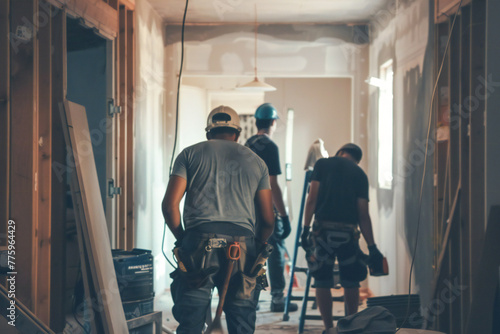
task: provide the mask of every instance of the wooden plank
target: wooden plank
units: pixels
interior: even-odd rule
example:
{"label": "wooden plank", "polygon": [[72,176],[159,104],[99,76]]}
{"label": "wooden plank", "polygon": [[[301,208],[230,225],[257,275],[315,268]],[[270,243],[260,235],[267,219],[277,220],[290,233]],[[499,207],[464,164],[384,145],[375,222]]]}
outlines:
{"label": "wooden plank", "polygon": [[[106,175],[107,179],[116,179],[116,137],[116,117],[113,117],[107,114],[108,134],[106,137]],[[116,42],[109,41],[107,47],[106,64],[106,78],[107,82],[106,93],[108,103],[116,99],[115,90],[116,81],[115,83],[116,70],[115,65]],[[117,229],[116,218],[117,211],[116,204],[116,197],[111,197],[107,192],[106,201],[106,216],[109,234],[111,238],[112,248],[116,248],[116,227]]]}
{"label": "wooden plank", "polygon": [[120,5],[119,12],[119,22],[120,28],[118,40],[119,74],[118,81],[119,99],[119,103],[122,108],[122,112],[118,117],[119,128],[118,135],[118,186],[122,188],[122,192],[118,197],[118,212],[117,246],[121,249],[126,249],[127,241],[126,242],[127,232],[126,228],[127,224],[127,172],[127,85],[127,19],[126,8]]}
{"label": "wooden plank", "polygon": [[26,333],[49,334],[55,334],[52,330],[32,313],[21,301],[16,298],[12,298],[9,296],[9,292],[4,286],[0,285],[0,307],[2,310],[2,312],[10,306],[12,300],[15,302],[16,312],[15,328],[18,329],[20,333]]}
{"label": "wooden plank", "polygon": [[480,251],[481,255],[478,262],[477,271],[473,273],[472,289],[473,293],[471,311],[467,320],[467,334],[486,333],[492,333],[493,315],[493,311],[495,292],[498,286],[498,277],[500,262],[500,244],[497,239],[500,234],[500,206],[493,206],[489,214],[489,221],[487,225],[487,232],[485,235],[485,239]]}
{"label": "wooden plank", "polygon": [[118,10],[120,1],[118,0],[109,0],[107,1],[110,6],[116,10]]}
{"label": "wooden plank", "polygon": [[154,312],[140,317],[131,319],[127,321],[128,329],[137,329],[145,325],[149,324],[154,323],[155,327],[154,333],[157,334],[161,334],[162,332],[162,312]]}
{"label": "wooden plank", "polygon": [[[94,309],[99,306],[97,294],[98,289],[95,284],[97,281],[97,274],[94,269],[93,273],[90,268],[95,265],[89,255],[92,252],[89,250],[90,244],[88,230],[82,227],[85,225],[85,213],[83,207],[83,201],[80,186],[75,168],[76,162],[73,155],[70,155],[68,164],[72,167],[69,171],[70,187],[77,235],[83,283],[88,305],[82,305],[88,312],[92,329],[92,333],[104,333],[103,316],[98,312],[94,312]],[[63,130],[64,142],[71,143],[70,135],[67,126],[63,126]],[[60,118],[63,125],[68,123],[64,108],[60,110]],[[72,151],[70,143],[68,150]],[[78,304],[77,311],[81,308]]]}
{"label": "wooden plank", "polygon": [[[0,236],[7,235],[7,224],[9,216],[8,208],[9,198],[9,191],[10,135],[10,105],[9,101],[10,89],[10,61],[9,24],[9,10],[10,1],[0,1],[0,59],[3,59],[0,63],[0,158],[0,182],[3,186],[0,189]],[[1,236],[0,239],[0,245],[6,245],[7,239]]]}
{"label": "wooden plank", "polygon": [[124,5],[127,9],[132,11],[135,10],[135,0],[120,0],[120,4]]}
{"label": "wooden plank", "polygon": [[63,102],[66,95],[67,86],[66,63],[66,13],[62,9],[52,19],[51,42],[53,51],[52,56],[52,138],[51,142],[52,160],[52,169],[51,238],[51,274],[50,312],[51,316],[50,323],[51,328],[57,332],[62,332],[65,326],[65,317],[66,309],[64,303],[64,296],[66,277],[66,261],[65,232],[66,212],[67,172],[66,159],[67,155],[60,112],[63,107]]}
{"label": "wooden plank", "polygon": [[[80,264],[85,294],[87,301],[96,301],[97,299],[95,281],[96,281],[92,276],[90,267],[94,263],[88,258],[87,244],[84,240],[88,240],[88,233],[85,233],[82,227],[84,223],[82,220],[85,216],[77,175],[74,171],[71,175],[71,183],[73,207],[75,214],[75,224],[77,232],[78,246],[79,246]],[[88,313],[88,317],[90,318],[91,330],[92,333],[100,333],[104,332],[103,321],[102,317],[98,312],[94,312],[94,303],[90,302],[86,305],[82,305],[81,310],[85,308]],[[70,135],[65,131],[65,136]],[[64,140],[70,140],[68,137]],[[79,305],[76,309],[80,309]]]}
{"label": "wooden plank", "polygon": [[127,142],[126,144],[127,148],[126,152],[127,156],[127,178],[126,182],[127,186],[126,193],[127,200],[126,213],[127,220],[126,224],[127,234],[127,240],[126,249],[130,249],[134,248],[135,242],[135,226],[134,203],[134,128],[135,120],[134,105],[135,107],[134,99],[135,75],[134,71],[135,67],[134,23],[134,11],[128,9],[127,14],[127,113]]}
{"label": "wooden plank", "polygon": [[[444,263],[448,261],[447,258],[448,252],[449,250],[448,245],[451,233],[453,228],[457,228],[457,213],[458,203],[460,203],[460,194],[461,186],[459,185],[454,197],[453,204],[450,211],[450,215],[448,219],[446,230],[439,255],[432,286],[432,297],[437,298],[438,289],[442,282],[443,278],[446,278],[446,269]],[[442,329],[442,324],[440,323],[438,328]]]}
{"label": "wooden plank", "polygon": [[111,252],[105,218],[103,204],[101,199],[96,170],[90,138],[85,108],[69,101],[65,101],[65,109],[67,128],[71,141],[71,146],[76,164],[76,172],[80,189],[85,217],[82,226],[84,233],[89,233],[86,242],[90,245],[87,249],[87,255],[91,262],[90,268],[95,279],[95,283],[98,294],[98,311],[102,314],[105,333],[127,333],[127,327],[119,293]]}
{"label": "wooden plank", "polygon": [[118,34],[118,15],[117,10],[113,8],[102,0],[47,0],[52,4],[60,8],[64,8],[70,15],[84,19],[86,25],[92,28],[96,28],[102,35],[110,39],[115,38]]}
{"label": "wooden plank", "polygon": [[[45,17],[47,21],[41,21],[43,9],[39,6],[39,36],[38,40],[39,48],[38,104],[39,114],[38,131],[39,135],[38,168],[38,227],[37,232],[38,242],[36,246],[37,250],[36,273],[37,271],[36,290],[36,303],[34,306],[35,313],[45,324],[50,324],[50,270],[46,270],[51,267],[51,202],[52,180],[52,151],[52,65],[51,22],[49,18]],[[40,6],[48,4],[41,0]]]}
{"label": "wooden plank", "polygon": [[33,305],[33,255],[34,251],[33,242],[35,235],[33,230],[37,219],[37,210],[36,163],[35,159],[38,155],[36,130],[37,126],[36,122],[35,83],[34,78],[35,46],[31,28],[25,22],[26,17],[33,18],[36,0],[17,0],[11,2],[11,33],[17,32],[23,32],[22,37],[16,37],[12,35],[10,55],[11,59],[11,133],[16,135],[11,144],[10,168],[11,172],[10,193],[10,216],[16,223],[16,230],[23,233],[16,233],[16,270],[19,274],[16,280],[16,285],[24,288],[17,291],[17,297],[30,309]]}
{"label": "wooden plank", "polygon": [[[441,23],[447,21],[451,15],[455,14],[457,10],[460,0],[435,0],[435,23]],[[462,8],[468,4],[473,0],[462,0]]]}
{"label": "wooden plank", "polygon": [[[115,186],[118,186],[120,178],[120,118],[115,116],[112,119],[114,130],[112,134],[113,139],[111,152],[113,157],[111,165],[113,169],[111,174],[114,176]],[[121,40],[118,31],[118,35],[114,42],[114,64],[111,66],[114,66],[113,93],[115,104],[120,105],[121,99],[121,91],[120,84],[121,80],[120,78],[122,74],[120,65],[121,57]],[[121,241],[120,234],[122,231],[122,227],[120,224],[121,215],[120,204],[120,200],[119,196],[114,196],[115,218],[114,224],[115,228],[115,248],[123,248]],[[119,26],[120,24],[120,16],[119,19]]]}

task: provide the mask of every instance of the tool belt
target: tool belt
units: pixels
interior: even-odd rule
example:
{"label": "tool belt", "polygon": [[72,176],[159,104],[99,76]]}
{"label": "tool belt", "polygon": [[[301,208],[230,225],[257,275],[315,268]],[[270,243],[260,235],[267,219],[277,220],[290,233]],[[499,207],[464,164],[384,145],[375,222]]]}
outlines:
{"label": "tool belt", "polygon": [[361,234],[357,226],[350,223],[336,222],[321,220],[315,220],[313,224],[313,232],[317,232],[318,234],[324,231],[335,231],[349,233],[355,239],[359,239]]}
{"label": "tool belt", "polygon": [[[265,276],[265,267],[261,266],[257,271],[255,266],[259,260],[262,262],[262,258],[257,253],[254,258],[253,253],[248,259],[247,241],[249,237],[239,236],[233,236],[209,233],[196,233],[196,239],[198,243],[186,251],[183,247],[177,247],[173,249],[174,255],[177,261],[178,267],[176,271],[170,275],[180,275],[190,288],[196,289],[204,285],[211,275],[215,274],[219,270],[225,270],[212,260],[212,256],[217,256],[214,252],[218,249],[225,249],[225,254],[231,244],[238,242],[241,249],[240,256],[235,265],[240,282],[240,287],[236,297],[243,299],[249,299],[256,288],[264,288],[268,285]],[[249,259],[253,263],[247,263]]]}
{"label": "tool belt", "polygon": [[335,249],[352,241],[360,239],[360,233],[356,225],[345,223],[320,220],[315,220],[313,225],[312,242],[313,247],[312,252],[316,253],[322,249]]}

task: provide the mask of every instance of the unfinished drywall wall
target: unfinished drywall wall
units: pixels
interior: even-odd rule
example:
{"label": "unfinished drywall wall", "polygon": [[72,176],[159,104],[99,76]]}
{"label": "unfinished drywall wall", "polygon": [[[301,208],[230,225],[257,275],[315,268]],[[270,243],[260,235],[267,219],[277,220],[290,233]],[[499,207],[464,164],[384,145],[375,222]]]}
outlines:
{"label": "unfinished drywall wall", "polygon": [[207,117],[209,112],[209,108],[207,105],[207,95],[206,90],[198,87],[183,85],[180,92],[179,118],[178,123],[178,148],[175,152],[180,152],[187,147],[206,140],[205,130]]}
{"label": "unfinished drywall wall", "polygon": [[[257,40],[257,65],[259,78],[294,77],[347,77],[352,78],[353,99],[352,108],[359,111],[351,121],[351,141],[355,142],[365,149],[367,144],[366,111],[368,107],[368,88],[365,82],[368,75],[369,34],[366,26],[326,25],[259,25]],[[253,79],[255,63],[254,26],[236,25],[213,26],[187,26],[185,33],[185,42],[184,77],[236,77],[236,85],[241,85]],[[166,26],[167,44],[167,68],[178,74],[180,63],[180,26]],[[171,84],[167,84],[167,105],[174,107],[175,77],[171,77]],[[365,169],[368,159],[360,164]]]}
{"label": "unfinished drywall wall", "polygon": [[[136,1],[136,73],[135,149],[135,199],[136,225],[136,247],[152,250],[155,261],[155,290],[157,294],[162,294],[168,283],[166,278],[173,269],[166,262],[161,251],[162,235],[164,222],[161,211],[161,204],[168,180],[169,149],[165,145],[172,145],[173,135],[165,131],[167,124],[171,124],[175,114],[175,110],[167,109],[164,103],[166,92],[164,88],[167,74],[165,70],[164,32],[161,19],[146,1]],[[170,232],[166,232],[165,251],[170,256],[173,242]]]}
{"label": "unfinished drywall wall", "polygon": [[[379,189],[378,184],[377,159],[370,159],[369,166],[371,209],[375,230],[375,237],[381,251],[387,256],[391,274],[385,278],[370,278],[370,285],[376,294],[399,294],[408,293],[408,283],[411,258],[415,244],[419,213],[419,198],[424,162],[424,154],[432,86],[433,53],[432,8],[429,2],[424,0],[396,2],[392,3],[374,17],[371,31],[373,39],[370,46],[370,77],[380,77],[380,66],[392,58],[394,73],[394,140],[393,165],[394,177],[391,189]],[[430,297],[430,283],[433,277],[433,249],[432,245],[433,219],[432,149],[427,162],[427,171],[424,183],[422,207],[420,211],[420,223],[418,245],[415,261],[413,291],[421,294],[422,302],[426,303]],[[369,131],[369,154],[376,158],[378,150],[378,103],[379,89],[371,86],[368,121]]]}

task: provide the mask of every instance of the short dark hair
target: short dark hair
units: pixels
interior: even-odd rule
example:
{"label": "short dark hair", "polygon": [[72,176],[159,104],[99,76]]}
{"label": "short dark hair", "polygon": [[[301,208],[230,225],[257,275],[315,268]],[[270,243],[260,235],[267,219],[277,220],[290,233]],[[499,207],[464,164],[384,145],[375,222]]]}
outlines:
{"label": "short dark hair", "polygon": [[262,129],[266,129],[270,128],[274,120],[275,119],[256,119],[256,125],[258,130]]}
{"label": "short dark hair", "polygon": [[361,157],[358,151],[352,149],[346,148],[348,149],[344,148],[345,149],[342,149],[337,152],[337,156],[343,153],[343,152],[348,154],[355,160],[359,163],[361,161]]}
{"label": "short dark hair", "polygon": [[228,134],[230,135],[235,134],[237,135],[241,132],[236,129],[229,127],[218,127],[211,129],[209,133],[211,137],[223,134]]}

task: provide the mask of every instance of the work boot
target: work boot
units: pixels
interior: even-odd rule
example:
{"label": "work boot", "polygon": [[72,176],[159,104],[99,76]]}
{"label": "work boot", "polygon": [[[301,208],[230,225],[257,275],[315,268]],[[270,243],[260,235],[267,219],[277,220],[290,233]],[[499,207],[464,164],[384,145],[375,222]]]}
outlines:
{"label": "work boot", "polygon": [[[285,305],[286,301],[283,295],[276,295],[278,296],[273,296],[271,303],[271,307],[270,308],[271,312],[284,312],[285,308]],[[298,310],[298,305],[295,303],[289,303],[288,311],[290,312],[294,312]]]}

